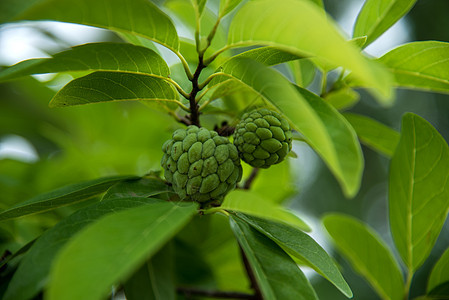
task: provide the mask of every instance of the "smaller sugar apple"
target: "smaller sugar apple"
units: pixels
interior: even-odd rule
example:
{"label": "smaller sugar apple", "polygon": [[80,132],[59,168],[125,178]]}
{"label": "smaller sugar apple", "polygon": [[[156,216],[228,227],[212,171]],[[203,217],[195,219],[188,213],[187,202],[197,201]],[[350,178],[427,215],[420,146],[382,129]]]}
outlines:
{"label": "smaller sugar apple", "polygon": [[244,114],[241,121],[236,127],[234,138],[234,143],[238,150],[241,159],[253,167],[262,168],[267,168],[274,164],[281,163],[291,150],[292,146],[292,133],[288,121],[277,112],[266,109],[261,109]]}
{"label": "smaller sugar apple", "polygon": [[164,173],[166,180],[172,184],[175,191],[182,200],[191,200],[203,203],[208,203],[216,205],[220,204],[227,193],[235,188],[237,183],[241,180],[242,174],[242,169],[237,149],[226,137],[219,136],[217,132],[191,125],[184,129],[179,129],[174,132],[171,139],[165,142],[162,147],[164,153],[161,164],[165,171]]}

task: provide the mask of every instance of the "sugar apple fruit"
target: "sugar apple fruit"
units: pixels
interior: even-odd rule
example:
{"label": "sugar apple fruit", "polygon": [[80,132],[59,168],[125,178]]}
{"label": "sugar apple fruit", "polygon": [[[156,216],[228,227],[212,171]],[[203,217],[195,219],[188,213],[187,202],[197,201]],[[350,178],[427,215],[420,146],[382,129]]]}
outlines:
{"label": "sugar apple fruit", "polygon": [[253,167],[262,168],[267,168],[274,164],[281,163],[291,150],[292,146],[292,133],[288,121],[277,112],[266,109],[261,109],[244,114],[241,121],[236,127],[234,138],[234,143],[238,150],[241,159]]}
{"label": "sugar apple fruit", "polygon": [[191,125],[184,129],[179,129],[174,132],[171,139],[165,142],[162,147],[164,153],[161,164],[165,171],[164,173],[166,180],[172,184],[175,191],[182,200],[191,200],[203,203],[212,203],[219,205],[227,193],[235,188],[237,183],[241,180],[242,174],[242,169],[237,149],[226,137],[219,136],[217,132]]}

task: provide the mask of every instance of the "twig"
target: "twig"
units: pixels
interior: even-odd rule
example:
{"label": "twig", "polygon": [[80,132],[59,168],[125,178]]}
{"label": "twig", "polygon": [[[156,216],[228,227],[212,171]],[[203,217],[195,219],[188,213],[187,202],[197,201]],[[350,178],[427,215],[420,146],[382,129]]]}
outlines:
{"label": "twig", "polygon": [[178,286],[177,291],[178,293],[182,293],[188,299],[192,297],[193,296],[202,296],[214,298],[233,299],[243,299],[256,300],[255,296],[250,294],[238,292],[219,291],[209,290],[202,290],[193,288],[179,287]]}
{"label": "twig", "polygon": [[259,168],[253,168],[251,173],[247,180],[246,180],[244,184],[243,189],[247,190],[250,189],[252,184],[254,180],[258,174],[259,172]]}
{"label": "twig", "polygon": [[260,288],[258,284],[253,271],[250,266],[249,262],[241,246],[239,245],[243,263],[244,263],[245,269],[249,279],[250,279],[251,287],[255,292],[255,294],[252,299],[259,300],[263,300],[263,299]]}

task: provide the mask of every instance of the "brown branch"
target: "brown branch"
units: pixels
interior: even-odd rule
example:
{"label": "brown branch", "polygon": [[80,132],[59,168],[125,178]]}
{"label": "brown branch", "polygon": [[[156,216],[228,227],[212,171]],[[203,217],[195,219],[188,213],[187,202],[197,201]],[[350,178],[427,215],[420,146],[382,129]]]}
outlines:
{"label": "brown branch", "polygon": [[256,300],[255,296],[251,294],[236,292],[226,291],[204,290],[196,289],[194,288],[178,287],[176,292],[183,294],[188,299],[193,297],[191,296],[202,296],[214,298],[231,299],[241,299]]}
{"label": "brown branch", "polygon": [[259,172],[260,169],[258,168],[253,168],[251,173],[247,180],[246,180],[242,189],[248,190],[250,189],[252,184],[254,180],[257,176]]}
{"label": "brown branch", "polygon": [[199,91],[201,90],[198,83],[199,75],[200,77],[201,72],[206,66],[203,62],[203,56],[199,54],[199,62],[192,79],[191,81],[192,83],[192,90],[190,94],[189,93],[190,112],[190,116],[189,118],[191,122],[191,124],[200,127],[199,114],[199,106],[197,102],[196,101],[196,97]]}
{"label": "brown branch", "polygon": [[229,125],[227,121],[223,121],[221,124],[221,127],[218,127],[218,125],[215,125],[214,130],[215,131],[221,136],[229,137],[230,136],[234,133],[235,129],[235,127]]}
{"label": "brown branch", "polygon": [[244,251],[240,245],[239,246],[243,263],[244,263],[245,269],[251,284],[251,288],[255,291],[255,294],[252,299],[257,300],[263,300],[262,294],[259,286],[255,277],[253,270],[252,270],[246,255]]}

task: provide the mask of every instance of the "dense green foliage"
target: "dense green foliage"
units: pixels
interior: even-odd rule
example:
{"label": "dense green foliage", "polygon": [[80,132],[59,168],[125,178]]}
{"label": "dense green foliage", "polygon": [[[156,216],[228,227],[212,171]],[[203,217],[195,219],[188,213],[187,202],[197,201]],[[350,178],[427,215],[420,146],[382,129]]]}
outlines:
{"label": "dense green foliage", "polygon": [[[366,167],[361,142],[388,161],[388,205],[390,242],[363,221],[343,213],[329,213],[321,221],[338,251],[382,299],[447,299],[449,287],[449,245],[426,276],[426,288],[414,295],[415,279],[434,250],[449,213],[449,147],[443,136],[427,121],[413,112],[403,115],[400,132],[368,116],[349,110],[363,98],[373,98],[384,110],[395,103],[396,87],[441,93],[449,93],[449,43],[436,41],[411,42],[396,48],[375,59],[363,51],[413,8],[414,0],[366,0],[357,17],[352,38],[345,39],[320,0],[176,0],[158,1],[136,0],[49,0],[45,1],[5,0],[0,2],[0,24],[48,20],[100,27],[113,37],[107,42],[89,43],[62,50],[48,58],[31,59],[0,69],[1,96],[0,135],[15,134],[32,141],[42,159],[33,165],[14,160],[0,160],[0,251],[0,298],[14,300],[45,299],[103,299],[124,294],[127,299],[197,299],[226,298],[280,300],[319,299],[320,287],[303,272],[308,266],[330,285],[335,297],[363,299],[368,294],[354,293],[347,273],[307,232],[315,230],[284,203],[297,192],[291,166],[297,165],[295,145],[315,152],[333,177],[343,196],[351,200],[360,193]],[[58,74],[48,82],[37,81],[29,75]],[[71,77],[56,93],[53,89],[65,76]],[[174,54],[175,64],[163,55],[167,50]],[[193,39],[180,36],[186,30]]]}

